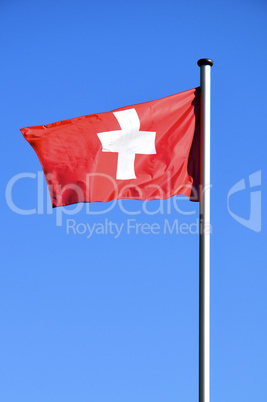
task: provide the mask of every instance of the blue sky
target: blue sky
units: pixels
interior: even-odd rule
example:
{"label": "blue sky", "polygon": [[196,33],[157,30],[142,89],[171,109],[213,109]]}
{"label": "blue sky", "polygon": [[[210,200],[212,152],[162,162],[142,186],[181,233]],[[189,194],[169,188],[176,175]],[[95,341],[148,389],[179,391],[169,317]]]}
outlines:
{"label": "blue sky", "polygon": [[[266,71],[267,7],[265,1],[114,1],[9,1],[0,2],[1,57],[1,160],[2,166],[1,219],[0,342],[0,400],[6,402],[149,402],[198,401],[198,236],[194,231],[198,216],[198,205],[184,198],[146,204],[136,201],[125,201],[121,204],[95,204],[77,211],[74,206],[51,211],[46,186],[37,156],[18,130],[22,127],[49,123],[82,115],[107,111],[124,106],[156,99],[199,86],[199,71],[197,60],[204,57],[212,57],[211,178],[211,215],[213,232],[211,238],[211,400],[215,402],[262,401],[267,399],[266,254],[266,192]],[[117,239],[112,233],[89,235],[82,230],[88,225],[103,224],[109,222],[128,225],[131,218],[134,229],[124,230]],[[159,234],[136,233],[136,223],[158,224],[161,229]],[[187,227],[188,233],[164,231],[166,222]],[[227,205],[230,189],[241,180],[240,190],[232,194]]]}

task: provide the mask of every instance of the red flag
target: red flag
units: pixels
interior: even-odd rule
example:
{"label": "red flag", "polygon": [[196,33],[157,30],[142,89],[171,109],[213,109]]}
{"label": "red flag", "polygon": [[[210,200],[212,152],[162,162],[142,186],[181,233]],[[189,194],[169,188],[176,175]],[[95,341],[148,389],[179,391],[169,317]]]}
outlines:
{"label": "red flag", "polygon": [[185,195],[198,202],[199,184],[200,134],[199,126],[200,106],[200,88],[195,88],[181,93],[157,100],[131,106],[124,107],[111,112],[89,115],[46,125],[22,128],[21,132],[34,149],[42,165],[50,191],[53,207],[67,205],[80,202],[106,202],[111,200],[124,198],[140,200],[149,200],[164,199],[179,194]]}

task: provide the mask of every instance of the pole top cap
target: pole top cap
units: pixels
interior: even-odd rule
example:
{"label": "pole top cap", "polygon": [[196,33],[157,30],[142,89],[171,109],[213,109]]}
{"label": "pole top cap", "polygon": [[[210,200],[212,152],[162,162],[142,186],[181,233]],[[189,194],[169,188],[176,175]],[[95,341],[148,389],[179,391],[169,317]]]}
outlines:
{"label": "pole top cap", "polygon": [[200,68],[202,66],[205,65],[213,66],[213,60],[206,58],[202,58],[204,59],[199,59],[197,63]]}

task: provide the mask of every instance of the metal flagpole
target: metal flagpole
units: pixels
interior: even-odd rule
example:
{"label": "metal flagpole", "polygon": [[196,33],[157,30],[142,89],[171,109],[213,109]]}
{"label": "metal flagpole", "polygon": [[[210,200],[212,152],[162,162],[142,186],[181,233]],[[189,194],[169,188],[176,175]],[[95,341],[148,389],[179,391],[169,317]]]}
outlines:
{"label": "metal flagpole", "polygon": [[199,402],[210,402],[210,70],[214,62],[209,59],[201,59],[197,62],[200,69],[201,103],[201,179],[200,199],[199,222],[200,235],[199,240]]}

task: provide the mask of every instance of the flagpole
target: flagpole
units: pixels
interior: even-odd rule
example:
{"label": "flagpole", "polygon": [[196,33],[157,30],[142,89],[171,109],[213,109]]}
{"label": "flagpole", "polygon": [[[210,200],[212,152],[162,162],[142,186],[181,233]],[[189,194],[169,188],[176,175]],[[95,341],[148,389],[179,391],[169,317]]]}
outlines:
{"label": "flagpole", "polygon": [[199,217],[199,227],[200,231],[199,244],[199,402],[210,402],[210,71],[214,61],[207,59],[201,59],[197,61],[200,69],[201,103],[201,183]]}

